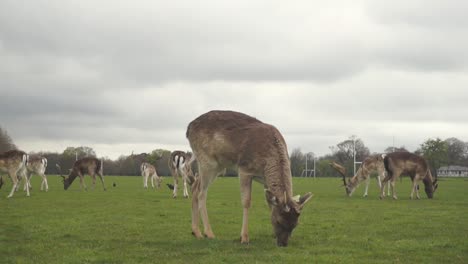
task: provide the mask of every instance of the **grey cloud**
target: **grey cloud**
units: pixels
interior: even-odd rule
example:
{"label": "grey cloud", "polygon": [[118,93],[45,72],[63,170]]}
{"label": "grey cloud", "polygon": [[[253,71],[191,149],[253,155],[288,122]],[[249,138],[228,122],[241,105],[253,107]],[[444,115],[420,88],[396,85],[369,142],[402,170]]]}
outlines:
{"label": "grey cloud", "polygon": [[95,1],[36,1],[26,3],[6,0],[0,3],[0,121],[17,142],[90,142],[97,145],[108,145],[188,146],[184,135],[187,123],[200,114],[213,109],[230,109],[248,113],[276,126],[284,133],[290,147],[304,146],[304,150],[324,154],[330,146],[355,133],[369,144],[372,151],[381,151],[382,137],[386,140],[394,134],[415,146],[422,138],[437,135],[456,136],[467,124],[466,94],[468,55],[467,19],[463,12],[466,4],[452,1],[370,1],[356,2],[333,0],[325,2],[237,1],[227,5],[218,1],[133,2]]}

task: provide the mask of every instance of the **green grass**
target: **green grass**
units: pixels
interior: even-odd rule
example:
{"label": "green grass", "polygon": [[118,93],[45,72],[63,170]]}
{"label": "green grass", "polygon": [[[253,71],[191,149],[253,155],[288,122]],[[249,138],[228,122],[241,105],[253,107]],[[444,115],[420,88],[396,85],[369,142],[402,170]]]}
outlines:
{"label": "green grass", "polygon": [[[294,193],[313,192],[315,196],[304,210],[287,248],[276,247],[269,218],[268,207],[264,199],[263,186],[255,183],[249,225],[250,245],[240,245],[239,239],[242,217],[238,178],[218,178],[210,188],[208,195],[208,209],[212,226],[216,239],[196,240],[191,234],[191,200],[182,198],[174,199],[165,184],[171,182],[171,178],[165,178],[163,188],[157,191],[143,190],[141,177],[106,177],[108,191],[104,193],[98,184],[94,191],[82,192],[77,180],[68,191],[64,191],[58,177],[49,176],[50,192],[39,192],[39,177],[33,177],[31,197],[26,197],[22,191],[16,193],[13,198],[7,199],[11,184],[10,180],[0,191],[0,263],[338,263],[468,263],[468,199],[467,195],[468,181],[464,179],[442,179],[434,200],[429,200],[425,197],[421,200],[409,200],[410,184],[408,180],[396,183],[399,200],[378,200],[375,181],[371,184],[369,198],[361,198],[363,185],[357,190],[352,198],[345,197],[339,179],[294,179]],[[112,187],[111,182],[116,182],[118,187]],[[91,180],[87,176],[88,187]]]}

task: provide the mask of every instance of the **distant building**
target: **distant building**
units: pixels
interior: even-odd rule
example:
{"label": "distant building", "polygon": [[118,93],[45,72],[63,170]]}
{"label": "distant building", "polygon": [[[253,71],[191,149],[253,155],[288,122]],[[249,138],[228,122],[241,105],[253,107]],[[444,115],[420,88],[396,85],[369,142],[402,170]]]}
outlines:
{"label": "distant building", "polygon": [[438,176],[447,177],[468,177],[468,167],[454,165],[452,166],[447,166],[441,167],[437,170],[437,174]]}

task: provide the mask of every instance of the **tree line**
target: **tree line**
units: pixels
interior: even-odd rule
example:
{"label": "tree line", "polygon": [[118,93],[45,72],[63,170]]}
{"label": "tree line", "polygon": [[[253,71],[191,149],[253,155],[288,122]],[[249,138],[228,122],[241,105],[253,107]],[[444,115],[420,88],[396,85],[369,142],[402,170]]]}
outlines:
{"label": "tree line", "polygon": [[[356,154],[356,161],[361,161],[373,154],[378,154],[371,152],[362,139],[352,136],[347,139],[335,145],[330,147],[330,153],[320,157],[311,152],[307,153],[303,153],[300,148],[293,149],[290,154],[291,168],[293,176],[298,176],[305,175],[306,157],[308,164],[308,169],[312,169],[314,160],[315,160],[315,172],[318,177],[340,177],[336,171],[329,166],[330,162],[335,161],[344,165],[351,176],[354,162],[353,149]],[[436,175],[436,170],[442,166],[459,165],[468,167],[468,143],[454,137],[443,140],[439,138],[425,140],[415,152],[427,159],[431,167],[433,175]],[[115,175],[140,176],[140,166],[142,162],[148,162],[154,165],[157,169],[158,174],[164,176],[170,175],[170,170],[168,164],[170,157],[171,151],[164,149],[156,149],[149,153],[143,153],[127,155],[122,155],[115,160],[107,158],[102,158],[104,171],[105,175]],[[76,159],[80,159],[84,157],[97,157],[96,153],[91,147],[83,146],[78,147],[68,147],[61,153],[43,151],[45,152],[29,153],[40,155],[46,157],[49,165],[46,170],[46,174],[59,174],[54,164],[59,164],[65,175],[72,166]],[[0,127],[0,153],[17,148],[13,141],[6,131]],[[397,151],[409,151],[403,146],[398,147],[389,147],[385,149],[386,153]],[[225,175],[228,176],[236,176],[235,170],[228,170]]]}
{"label": "tree line", "polygon": [[[368,156],[380,153],[371,153],[368,147],[366,147],[362,139],[351,136],[350,138],[330,147],[331,153],[317,158],[313,153],[304,153],[298,148],[292,150],[290,157],[292,174],[295,176],[302,176],[305,169],[306,159],[308,157],[308,169],[312,169],[313,158],[316,162],[316,175],[322,177],[330,176],[333,177],[341,177],[329,164],[333,161],[341,163],[346,169],[349,175],[352,175],[354,164],[353,149],[355,145],[356,159],[357,162],[362,161]],[[444,140],[437,138],[430,138],[424,141],[414,153],[424,157],[429,163],[433,175],[437,175],[437,169],[443,166],[459,165],[468,167],[468,143],[456,138],[452,137]],[[383,151],[386,153],[404,151],[409,152],[404,146],[396,147],[389,146]],[[357,164],[356,169],[360,166]]]}

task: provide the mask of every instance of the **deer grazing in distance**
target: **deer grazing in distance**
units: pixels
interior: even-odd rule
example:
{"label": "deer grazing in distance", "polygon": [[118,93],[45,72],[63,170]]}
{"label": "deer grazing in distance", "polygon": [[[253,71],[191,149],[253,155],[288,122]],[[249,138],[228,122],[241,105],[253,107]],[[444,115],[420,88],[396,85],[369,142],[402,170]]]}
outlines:
{"label": "deer grazing in distance", "polygon": [[48,185],[47,178],[45,174],[45,172],[47,165],[47,158],[35,155],[34,156],[30,156],[26,166],[27,171],[26,178],[24,185],[24,190],[26,190],[26,188],[32,188],[30,181],[31,178],[33,174],[36,174],[42,177],[41,187],[40,190],[43,191],[43,190],[48,191]]}
{"label": "deer grazing in distance", "polygon": [[[383,156],[380,154],[367,157],[362,163],[355,175],[350,179],[346,183],[346,170],[343,166],[338,163],[333,162],[329,165],[339,172],[343,177],[344,184],[347,196],[352,196],[353,192],[354,192],[361,182],[366,181],[366,185],[365,190],[363,197],[368,197],[368,190],[372,173],[377,172],[377,183],[380,191],[381,187],[381,180],[383,180],[386,174],[383,160]],[[388,195],[390,191],[388,183],[387,187]]]}
{"label": "deer grazing in distance", "polygon": [[173,151],[168,162],[169,167],[172,175],[174,179],[173,192],[173,198],[177,198],[178,184],[178,177],[181,176],[183,183],[183,195],[186,199],[189,197],[187,185],[191,185],[194,181],[194,176],[191,167],[193,161],[192,158],[192,154],[181,151]]}
{"label": "deer grazing in distance", "polygon": [[[415,154],[407,152],[392,152],[394,153],[383,154],[384,158],[384,164],[387,175],[382,182],[382,186],[389,180],[392,187],[392,195],[393,199],[397,199],[395,188],[395,180],[400,177],[401,174],[405,174],[409,175],[412,181],[412,188],[410,197],[412,200],[415,192],[416,192],[417,199],[420,199],[418,186],[418,182],[422,180],[425,186],[425,191],[428,198],[432,199],[435,192],[438,186],[437,178],[433,179],[428,163],[424,158]],[[383,199],[384,195],[383,187],[381,188],[381,194],[380,198]]]}
{"label": "deer grazing in distance", "polygon": [[[21,180],[26,177],[26,164],[28,160],[29,156],[25,152],[18,150],[11,150],[0,154],[0,172],[7,173],[10,177],[12,181],[13,185],[12,189],[10,194],[6,197],[11,198],[17,189],[19,185]],[[27,196],[30,196],[29,188],[26,188]],[[3,179],[1,180],[2,184],[3,184]]]}
{"label": "deer grazing in distance", "polygon": [[160,185],[162,181],[161,177],[158,176],[156,169],[154,166],[147,162],[143,162],[140,167],[141,172],[143,179],[143,186],[146,190],[148,188],[147,184],[148,182],[148,178],[151,178],[151,183],[153,190],[155,186],[154,182],[155,183],[156,182],[158,190],[160,187]]}
{"label": "deer grazing in distance", "polygon": [[297,226],[299,216],[304,206],[311,198],[312,194],[308,193],[303,196],[293,196],[290,162],[286,143],[280,132],[273,126],[262,122],[257,119],[241,113],[230,111],[212,111],[199,116],[188,125],[186,135],[198,163],[199,174],[192,186],[192,234],[199,239],[203,237],[199,229],[199,221],[201,216],[204,228],[204,235],[209,238],[215,238],[210,225],[206,205],[207,191],[210,184],[229,167],[237,167],[240,180],[241,199],[243,207],[243,219],[240,237],[241,243],[249,243],[248,226],[248,212],[251,205],[252,180],[258,181],[263,184],[265,189],[265,196],[271,212],[271,221],[278,246],[287,246],[293,229]]}
{"label": "deer grazing in distance", "polygon": [[77,177],[81,178],[80,179],[81,188],[87,191],[87,187],[84,181],[84,175],[87,174],[92,178],[93,189],[94,189],[96,180],[96,175],[98,175],[102,183],[104,191],[107,191],[104,183],[102,167],[102,162],[96,158],[92,157],[86,157],[75,161],[75,162],[68,176],[63,176],[61,170],[60,166],[58,164],[56,165],[59,171],[61,177],[63,178],[64,190],[68,189],[75,179]]}

